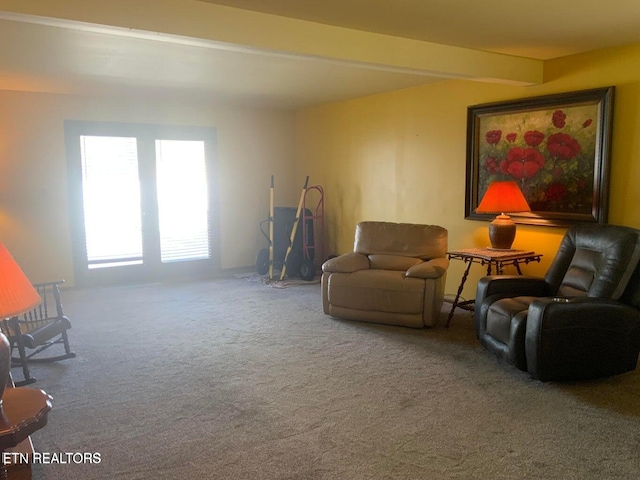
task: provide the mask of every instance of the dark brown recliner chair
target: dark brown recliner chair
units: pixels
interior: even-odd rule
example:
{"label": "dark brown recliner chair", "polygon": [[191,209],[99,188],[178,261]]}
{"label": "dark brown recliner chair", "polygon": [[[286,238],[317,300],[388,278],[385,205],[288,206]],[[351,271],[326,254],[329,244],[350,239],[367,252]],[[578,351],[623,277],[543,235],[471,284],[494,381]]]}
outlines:
{"label": "dark brown recliner chair", "polygon": [[498,276],[482,278],[478,284],[475,307],[476,336],[483,345],[497,356],[542,381],[595,378],[627,372],[636,369],[640,343],[640,231],[623,226],[589,224],[574,226],[567,230],[556,255],[544,278],[521,276]]}

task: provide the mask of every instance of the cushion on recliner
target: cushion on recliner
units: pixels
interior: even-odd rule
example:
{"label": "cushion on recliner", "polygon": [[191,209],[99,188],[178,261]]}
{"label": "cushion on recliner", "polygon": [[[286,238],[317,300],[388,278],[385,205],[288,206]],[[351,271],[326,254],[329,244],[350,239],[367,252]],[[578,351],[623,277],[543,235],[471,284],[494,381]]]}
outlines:
{"label": "cushion on recliner", "polygon": [[396,255],[426,259],[446,256],[448,236],[446,228],[434,225],[408,224],[401,223],[365,221],[358,224],[356,228],[354,247],[354,252],[369,255]]}
{"label": "cushion on recliner", "polygon": [[511,327],[511,319],[516,315],[528,309],[530,304],[536,297],[527,296],[525,297],[514,297],[501,299],[491,304],[487,312],[486,325],[486,333],[490,335],[495,339],[505,344],[509,343]]}
{"label": "cushion on recliner", "polygon": [[406,272],[410,268],[416,265],[423,263],[421,259],[413,257],[409,257],[394,255],[376,255],[369,255],[370,269],[393,270]]}
{"label": "cushion on recliner", "polygon": [[602,251],[589,250],[582,248],[577,248],[570,265],[557,292],[559,296],[586,296],[603,261],[604,255]]}
{"label": "cushion on recliner", "polygon": [[404,277],[404,272],[388,270],[363,270],[349,274],[332,274],[329,279],[328,292],[328,299],[330,304],[340,307],[345,307],[356,310],[417,314],[422,312],[424,301],[424,280]]}

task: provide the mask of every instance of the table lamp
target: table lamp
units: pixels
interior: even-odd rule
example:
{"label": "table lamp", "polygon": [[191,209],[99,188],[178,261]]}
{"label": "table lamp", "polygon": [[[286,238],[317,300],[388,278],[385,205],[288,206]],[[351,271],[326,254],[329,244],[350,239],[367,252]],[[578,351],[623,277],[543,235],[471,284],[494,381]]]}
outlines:
{"label": "table lamp", "polygon": [[[15,317],[32,309],[41,302],[41,298],[32,284],[20,268],[4,245],[0,242],[0,320]],[[1,399],[10,374],[11,362],[11,348],[9,342],[4,334],[0,333],[0,399]]]}
{"label": "table lamp", "polygon": [[477,213],[500,214],[489,224],[489,236],[491,243],[491,248],[498,250],[510,250],[513,242],[515,238],[516,226],[512,219],[505,212],[512,213],[532,211],[529,206],[520,189],[515,181],[495,181],[490,184],[476,210]]}

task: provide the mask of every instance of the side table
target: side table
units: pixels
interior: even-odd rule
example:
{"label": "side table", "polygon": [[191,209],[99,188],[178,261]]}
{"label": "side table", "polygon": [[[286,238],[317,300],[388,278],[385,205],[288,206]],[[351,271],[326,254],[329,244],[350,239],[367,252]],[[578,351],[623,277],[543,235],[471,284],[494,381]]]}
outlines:
{"label": "side table", "polygon": [[533,261],[540,262],[541,254],[537,254],[533,251],[519,250],[500,250],[488,248],[472,248],[449,251],[447,254],[450,260],[463,260],[467,265],[463,275],[446,322],[445,327],[448,328],[456,308],[459,307],[473,312],[475,300],[470,300],[459,302],[460,296],[469,273],[472,264],[477,263],[483,266],[487,265],[487,275],[491,275],[494,268],[497,275],[502,274],[505,266],[514,266],[518,274],[522,275],[520,264],[527,264]]}
{"label": "side table", "polygon": [[4,463],[4,453],[8,449],[17,445],[36,431],[42,428],[47,424],[48,414],[52,407],[52,398],[42,390],[24,387],[6,388],[2,397],[2,408],[0,412],[0,456],[3,457],[0,462],[0,479],[7,479],[7,467]]}

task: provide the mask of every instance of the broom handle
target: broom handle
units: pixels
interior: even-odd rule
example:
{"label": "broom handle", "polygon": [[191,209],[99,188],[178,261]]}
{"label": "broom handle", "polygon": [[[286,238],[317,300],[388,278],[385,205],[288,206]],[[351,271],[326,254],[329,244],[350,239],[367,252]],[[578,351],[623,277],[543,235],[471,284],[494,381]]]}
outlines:
{"label": "broom handle", "polygon": [[269,276],[269,279],[273,279],[273,273],[274,251],[274,215],[274,176],[271,174],[270,196],[269,205],[269,268],[268,272]]}
{"label": "broom handle", "polygon": [[299,203],[297,208],[296,217],[293,226],[288,247],[286,253],[283,267],[281,273],[280,280],[283,280],[286,274],[286,262],[290,253],[292,249],[295,237],[304,200],[305,193],[307,189],[309,178],[309,176],[307,176],[303,187],[301,193]]}

